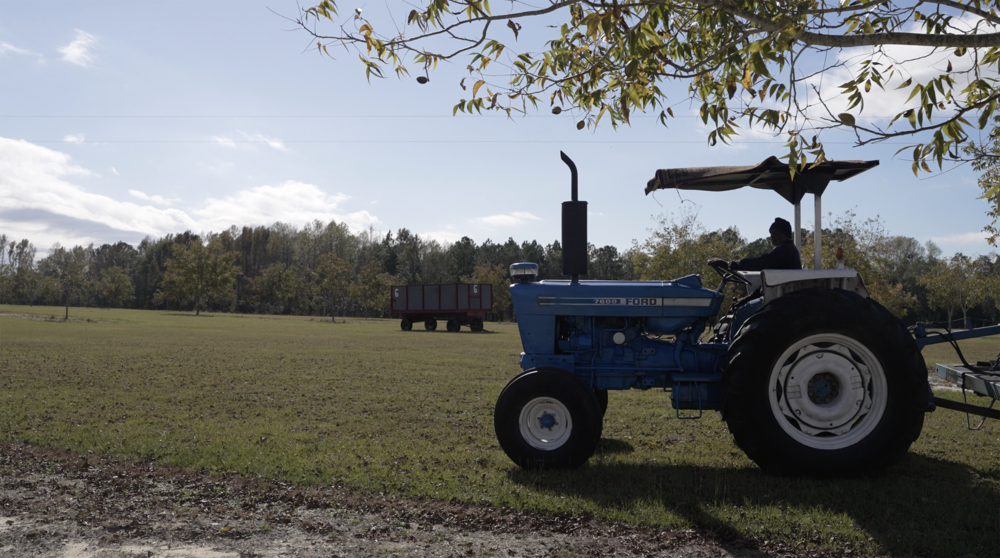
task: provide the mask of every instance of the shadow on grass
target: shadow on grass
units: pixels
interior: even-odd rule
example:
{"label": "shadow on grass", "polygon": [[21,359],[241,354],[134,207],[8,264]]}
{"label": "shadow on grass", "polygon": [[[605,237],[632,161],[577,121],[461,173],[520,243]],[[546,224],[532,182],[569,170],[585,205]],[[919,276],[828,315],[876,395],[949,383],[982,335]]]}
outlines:
{"label": "shadow on grass", "polygon": [[[790,543],[814,538],[810,524],[827,512],[842,513],[879,547],[879,552],[894,555],[941,556],[996,556],[1000,539],[1000,491],[994,482],[982,482],[996,473],[977,470],[967,465],[911,454],[898,465],[877,476],[866,478],[820,479],[769,476],[754,468],[725,468],[682,465],[589,464],[576,471],[541,472],[512,469],[508,476],[513,482],[558,495],[576,495],[607,509],[628,510],[654,504],[685,519],[699,529],[713,532],[729,542],[747,538],[788,538]],[[622,448],[629,445],[616,440],[602,440],[602,446]]]}
{"label": "shadow on grass", "polygon": [[626,441],[622,440],[606,438],[602,438],[599,442],[595,452],[597,455],[626,454],[634,452],[634,446]]}
{"label": "shadow on grass", "polygon": [[410,331],[401,331],[402,333],[413,334],[436,334],[459,335],[479,335],[496,334],[501,332],[487,330],[485,329],[479,332],[468,331],[464,329],[458,332],[449,332],[445,330],[437,330],[431,331],[424,329],[419,329],[415,328]]}

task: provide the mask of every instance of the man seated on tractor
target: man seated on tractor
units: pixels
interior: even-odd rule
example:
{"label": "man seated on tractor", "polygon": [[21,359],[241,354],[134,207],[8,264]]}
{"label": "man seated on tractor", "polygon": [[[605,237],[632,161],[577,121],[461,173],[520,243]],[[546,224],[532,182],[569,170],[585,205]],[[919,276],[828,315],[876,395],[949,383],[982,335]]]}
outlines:
{"label": "man seated on tractor", "polygon": [[[727,273],[738,271],[761,271],[767,269],[790,269],[797,270],[802,268],[800,255],[792,240],[792,229],[789,221],[777,217],[769,229],[771,242],[774,248],[770,253],[754,258],[746,258],[730,262],[717,258],[708,259],[708,264]],[[748,295],[735,301],[727,314],[715,325],[715,339],[729,341],[750,315],[757,312],[763,304],[761,289],[759,288]]]}
{"label": "man seated on tractor", "polygon": [[[754,258],[746,258],[730,262],[726,267],[733,271],[760,271],[766,269],[802,269],[800,255],[792,240],[792,227],[788,221],[779,217],[774,222],[769,229],[771,243],[775,247],[770,253]],[[717,265],[725,261],[719,258],[712,258],[707,262],[711,265]]]}

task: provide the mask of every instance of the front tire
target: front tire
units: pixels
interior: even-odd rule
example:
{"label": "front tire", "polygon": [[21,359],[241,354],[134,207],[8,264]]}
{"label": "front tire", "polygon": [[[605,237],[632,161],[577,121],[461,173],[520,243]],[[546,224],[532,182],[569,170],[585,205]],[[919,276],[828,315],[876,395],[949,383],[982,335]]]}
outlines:
{"label": "front tire", "polygon": [[595,450],[602,431],[602,416],[592,389],[576,376],[566,371],[553,369],[532,369],[517,376],[505,387],[496,404],[494,418],[495,431],[501,447],[511,460],[523,468],[576,468],[586,462]]}
{"label": "front tire", "polygon": [[437,319],[431,318],[424,321],[425,330],[430,331],[435,331],[437,327]]}
{"label": "front tire", "polygon": [[729,350],[724,367],[724,418],[738,446],[766,472],[785,474],[839,475],[855,476],[873,473],[900,460],[921,431],[926,401],[927,382],[924,361],[914,341],[903,325],[884,307],[853,292],[836,289],[805,289],[777,298],[747,320]]}
{"label": "front tire", "polygon": [[476,332],[482,332],[484,328],[484,323],[482,319],[477,317],[472,322],[470,326],[471,331]]}
{"label": "front tire", "polygon": [[412,329],[412,322],[411,320],[407,318],[403,318],[401,321],[400,326],[402,331],[411,331]]}
{"label": "front tire", "polygon": [[456,332],[460,331],[461,326],[459,321],[453,318],[448,320],[446,324],[446,328],[448,332]]}

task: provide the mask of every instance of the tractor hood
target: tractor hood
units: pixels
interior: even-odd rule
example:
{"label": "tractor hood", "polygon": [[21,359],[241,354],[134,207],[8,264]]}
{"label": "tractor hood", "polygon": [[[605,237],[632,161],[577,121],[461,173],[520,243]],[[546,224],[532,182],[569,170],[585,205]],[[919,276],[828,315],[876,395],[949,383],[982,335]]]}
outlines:
{"label": "tractor hood", "polygon": [[806,193],[821,195],[831,180],[844,181],[878,165],[880,161],[825,161],[814,167],[803,171],[796,172],[794,180],[790,176],[788,164],[773,156],[756,165],[745,166],[695,167],[657,170],[654,178],[648,181],[645,191],[647,195],[655,190],[670,188],[719,192],[737,189],[747,186],[775,191],[792,204],[797,204]]}

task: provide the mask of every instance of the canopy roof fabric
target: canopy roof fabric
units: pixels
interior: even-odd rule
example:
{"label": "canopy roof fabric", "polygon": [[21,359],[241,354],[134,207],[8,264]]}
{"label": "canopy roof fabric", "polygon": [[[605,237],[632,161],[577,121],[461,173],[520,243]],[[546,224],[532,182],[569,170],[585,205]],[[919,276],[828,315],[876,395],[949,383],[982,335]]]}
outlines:
{"label": "canopy roof fabric", "polygon": [[695,167],[657,170],[654,178],[648,181],[645,191],[647,195],[655,190],[667,188],[721,192],[748,186],[775,191],[792,204],[797,204],[807,192],[821,196],[831,180],[844,181],[878,165],[880,161],[825,161],[808,170],[796,172],[794,181],[791,177],[788,164],[772,156],[757,165],[745,166]]}

